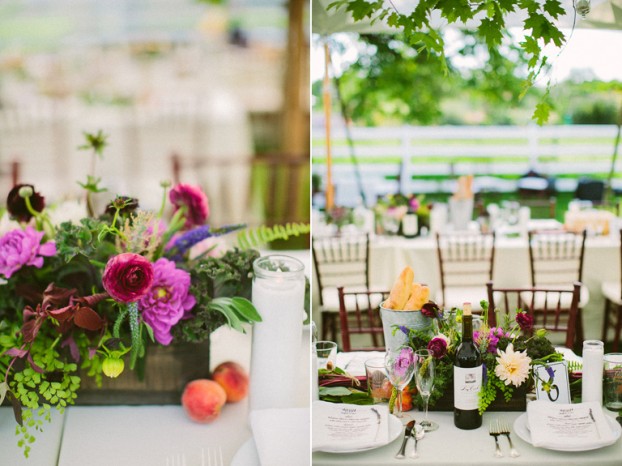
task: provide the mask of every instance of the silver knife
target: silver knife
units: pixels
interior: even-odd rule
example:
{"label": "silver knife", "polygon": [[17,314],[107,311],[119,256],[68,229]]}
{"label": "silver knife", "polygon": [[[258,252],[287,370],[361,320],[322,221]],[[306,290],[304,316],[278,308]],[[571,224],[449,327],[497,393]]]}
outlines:
{"label": "silver knife", "polygon": [[400,459],[404,459],[405,457],[405,451],[408,440],[410,437],[413,429],[415,425],[415,420],[411,421],[407,424],[405,429],[404,438],[401,446],[400,449],[396,455],[395,458]]}

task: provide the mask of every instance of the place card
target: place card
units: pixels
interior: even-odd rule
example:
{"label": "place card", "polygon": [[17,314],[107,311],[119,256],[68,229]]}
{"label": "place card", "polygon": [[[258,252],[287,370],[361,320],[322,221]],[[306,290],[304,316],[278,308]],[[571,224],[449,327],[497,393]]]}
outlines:
{"label": "place card", "polygon": [[557,403],[567,404],[571,402],[567,365],[565,361],[559,361],[535,366],[534,372],[536,383],[535,391],[537,399]]}
{"label": "place card", "polygon": [[318,401],[313,403],[313,435],[312,439],[314,451],[321,451],[327,449],[334,451],[341,450],[353,450],[370,448],[386,444],[389,436],[389,429],[388,424],[389,414],[387,405],[362,406],[347,404],[337,404]]}
{"label": "place card", "polygon": [[532,444],[537,447],[554,448],[562,449],[566,447],[580,448],[581,447],[590,448],[595,446],[608,444],[612,441],[613,434],[603,414],[601,406],[595,402],[575,404],[559,404],[541,400],[530,402],[527,407],[528,423]]}

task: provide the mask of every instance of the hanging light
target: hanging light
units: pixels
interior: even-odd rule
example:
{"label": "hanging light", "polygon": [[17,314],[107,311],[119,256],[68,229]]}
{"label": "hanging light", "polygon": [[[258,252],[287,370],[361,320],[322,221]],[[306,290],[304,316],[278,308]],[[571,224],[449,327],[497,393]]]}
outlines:
{"label": "hanging light", "polygon": [[574,0],[575,9],[584,20],[589,13],[590,11],[591,4],[590,0]]}

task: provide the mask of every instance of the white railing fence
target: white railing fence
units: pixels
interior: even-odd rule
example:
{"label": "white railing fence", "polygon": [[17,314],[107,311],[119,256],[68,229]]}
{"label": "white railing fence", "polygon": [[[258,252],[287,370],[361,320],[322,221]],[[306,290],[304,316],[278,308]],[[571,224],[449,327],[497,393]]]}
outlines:
{"label": "white railing fence", "polygon": [[[616,125],[574,125],[541,127],[533,125],[524,127],[511,126],[373,127],[352,127],[351,132],[354,143],[354,149],[367,199],[401,189],[404,193],[454,192],[457,176],[471,174],[475,176],[475,190],[509,192],[515,190],[518,177],[532,170],[552,178],[558,191],[574,191],[581,176],[605,177],[609,173],[617,129]],[[337,202],[346,205],[357,201],[358,189],[344,126],[337,125],[332,131],[333,178],[337,195]],[[313,127],[313,173],[322,177],[324,184],[326,175],[324,127],[319,121]],[[616,172],[620,167],[620,163],[616,163]]]}

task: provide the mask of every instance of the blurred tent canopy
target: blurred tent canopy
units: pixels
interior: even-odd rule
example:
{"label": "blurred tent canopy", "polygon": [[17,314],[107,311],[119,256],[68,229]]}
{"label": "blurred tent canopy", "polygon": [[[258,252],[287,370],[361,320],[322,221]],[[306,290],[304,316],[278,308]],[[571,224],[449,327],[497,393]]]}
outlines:
{"label": "blurred tent canopy", "polygon": [[[327,36],[337,33],[351,33],[368,34],[385,33],[390,34],[397,33],[399,29],[388,25],[386,21],[366,19],[357,21],[353,19],[352,14],[343,8],[328,8],[335,0],[312,0],[312,32],[322,36]],[[622,0],[590,0],[590,11],[584,19],[575,10],[576,0],[561,0],[562,8],[567,12],[557,20],[558,26],[564,28],[576,28],[622,30]],[[330,146],[330,100],[328,66],[330,60],[328,43],[325,42],[326,63],[324,85],[324,100],[326,119],[326,149],[327,171],[326,204],[327,210],[333,206],[334,198],[334,188],[332,184],[332,160]],[[432,27],[441,29],[447,27],[466,29],[472,29],[480,23],[479,19],[462,23],[449,23],[439,15],[433,16],[430,23]],[[385,5],[391,4],[400,13],[405,14],[413,10],[418,4],[418,0],[384,0]],[[621,109],[608,183],[610,187],[617,156],[617,151],[622,125],[622,107]],[[511,13],[506,18],[506,28],[524,27],[524,17],[519,13]]]}

